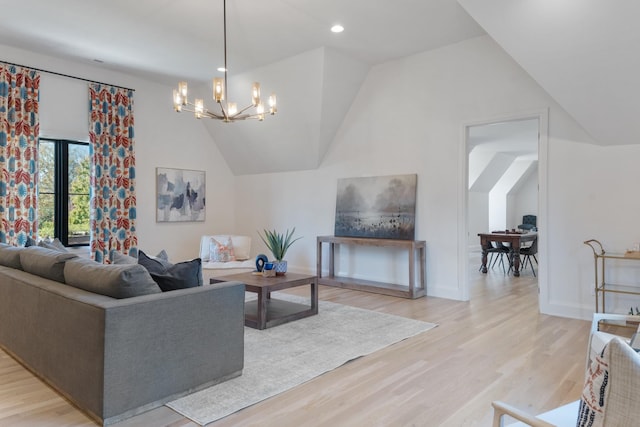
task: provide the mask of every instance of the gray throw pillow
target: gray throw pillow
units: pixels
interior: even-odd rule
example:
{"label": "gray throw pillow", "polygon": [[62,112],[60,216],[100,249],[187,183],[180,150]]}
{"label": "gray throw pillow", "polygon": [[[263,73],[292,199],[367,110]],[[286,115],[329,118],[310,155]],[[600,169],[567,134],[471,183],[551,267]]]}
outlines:
{"label": "gray throw pillow", "polygon": [[202,286],[202,276],[201,259],[197,257],[196,259],[189,261],[177,263],[168,268],[165,273],[151,273],[152,278],[156,282],[163,292],[192,287]]}
{"label": "gray throw pillow", "polygon": [[67,248],[66,248],[57,237],[53,241],[49,242],[42,240],[38,243],[38,246],[43,247],[48,249],[57,250],[63,252],[68,252]]}
{"label": "gray throw pillow", "polygon": [[162,262],[160,259],[150,257],[140,250],[138,256],[138,263],[148,270],[149,273],[162,274],[166,273],[167,268],[172,264],[166,265],[167,261]]}
{"label": "gray throw pillow", "polygon": [[203,282],[202,275],[202,263],[200,258],[189,261],[173,264],[158,258],[152,258],[146,255],[143,251],[139,251],[138,263],[148,270],[154,280],[163,291],[167,291],[191,287],[202,286]]}
{"label": "gray throw pillow", "polygon": [[79,258],[66,263],[64,270],[65,282],[69,285],[95,293],[120,299],[162,292],[144,267],[136,264],[101,264],[88,259]]}
{"label": "gray throw pillow", "polygon": [[52,280],[64,283],[64,274],[63,272],[66,261],[77,258],[77,255],[71,253],[48,249],[37,246],[32,246],[23,248],[20,254],[20,262],[24,271]]}
{"label": "gray throw pillow", "polygon": [[169,260],[167,252],[163,249],[156,255],[156,259],[157,258],[161,260],[166,261],[168,262]]}
{"label": "gray throw pillow", "polygon": [[138,262],[137,258],[127,255],[123,254],[119,252],[114,252],[112,258],[112,264],[137,264]]}
{"label": "gray throw pillow", "polygon": [[16,247],[4,244],[0,244],[0,265],[16,269],[22,270],[22,266],[20,260],[20,252],[24,249],[21,247]]}

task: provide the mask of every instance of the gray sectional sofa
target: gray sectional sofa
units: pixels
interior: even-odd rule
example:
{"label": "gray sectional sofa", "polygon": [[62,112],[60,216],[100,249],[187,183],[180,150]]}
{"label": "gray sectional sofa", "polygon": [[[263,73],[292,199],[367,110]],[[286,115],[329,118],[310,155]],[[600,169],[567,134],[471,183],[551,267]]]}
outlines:
{"label": "gray sectional sofa", "polygon": [[[37,247],[17,248],[0,244],[0,346],[96,420],[107,425],[156,407],[181,396],[240,375],[244,365],[244,283],[233,282],[182,289],[162,293],[141,265],[105,266],[70,254]],[[104,288],[104,293],[126,298],[117,298],[101,294]]]}

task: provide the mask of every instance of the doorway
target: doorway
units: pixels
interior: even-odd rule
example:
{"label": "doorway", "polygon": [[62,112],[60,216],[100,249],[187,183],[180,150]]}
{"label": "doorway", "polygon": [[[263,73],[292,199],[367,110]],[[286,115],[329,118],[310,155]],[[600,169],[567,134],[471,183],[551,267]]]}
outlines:
{"label": "doorway", "polygon": [[[459,276],[461,280],[461,294],[464,300],[469,300],[469,256],[481,250],[477,233],[492,230],[517,228],[522,220],[522,216],[535,210],[539,232],[538,237],[538,259],[544,267],[545,254],[544,245],[546,201],[547,135],[548,110],[542,110],[533,112],[484,120],[464,125],[461,154],[461,168],[463,177],[460,181],[459,244]],[[537,268],[539,293],[546,296],[546,277],[544,268]]]}

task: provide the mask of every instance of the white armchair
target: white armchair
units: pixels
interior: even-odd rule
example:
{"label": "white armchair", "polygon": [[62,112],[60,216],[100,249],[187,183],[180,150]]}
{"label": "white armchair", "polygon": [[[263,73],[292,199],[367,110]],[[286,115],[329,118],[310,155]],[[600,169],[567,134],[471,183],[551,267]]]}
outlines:
{"label": "white armchair", "polygon": [[640,356],[621,337],[599,331],[600,322],[604,320],[617,322],[638,321],[638,316],[632,316],[605,314],[594,314],[587,357],[587,368],[585,376],[585,383],[581,399],[537,416],[533,416],[500,401],[491,402],[494,409],[493,427],[503,427],[506,415],[521,422],[510,426],[530,425],[534,427],[591,426],[589,427],[605,426],[620,427],[640,425]]}
{"label": "white armchair", "polygon": [[[199,255],[202,260],[202,264],[203,280],[205,284],[209,284],[211,278],[220,276],[253,271],[255,268],[255,258],[251,258],[251,237],[247,236],[235,235],[203,235],[201,238]],[[223,261],[212,259],[211,252],[212,238],[218,242],[229,243],[233,247],[234,259],[229,261]]]}

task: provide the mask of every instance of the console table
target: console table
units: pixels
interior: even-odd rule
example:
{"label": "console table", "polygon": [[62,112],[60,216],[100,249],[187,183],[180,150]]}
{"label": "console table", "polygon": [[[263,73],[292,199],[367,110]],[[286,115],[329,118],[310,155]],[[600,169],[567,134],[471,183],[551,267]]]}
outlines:
{"label": "console table", "polygon": [[[317,236],[317,270],[318,284],[372,292],[388,295],[415,299],[426,295],[426,275],[425,271],[426,259],[426,241],[381,239],[373,238],[359,238],[328,236]],[[397,248],[408,250],[409,285],[405,286],[397,284],[357,279],[335,275],[335,249],[337,245],[352,245]],[[329,272],[327,277],[322,277],[322,243],[329,243],[329,262],[328,268]],[[416,255],[418,255],[420,265],[418,278],[415,270]]]}

